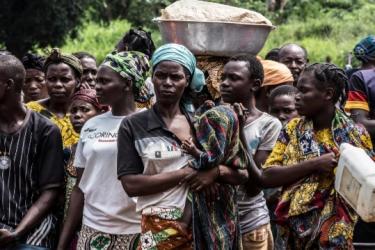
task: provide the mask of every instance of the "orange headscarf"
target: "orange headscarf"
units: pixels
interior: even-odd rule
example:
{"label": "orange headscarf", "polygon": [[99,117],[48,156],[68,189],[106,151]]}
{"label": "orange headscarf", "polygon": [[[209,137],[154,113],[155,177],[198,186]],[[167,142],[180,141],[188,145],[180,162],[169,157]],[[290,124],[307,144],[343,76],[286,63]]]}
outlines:
{"label": "orange headscarf", "polygon": [[270,60],[261,60],[262,66],[263,64],[264,74],[264,81],[261,87],[265,86],[269,86],[276,85],[284,83],[288,83],[292,84],[294,80],[291,71],[284,64],[280,63]]}

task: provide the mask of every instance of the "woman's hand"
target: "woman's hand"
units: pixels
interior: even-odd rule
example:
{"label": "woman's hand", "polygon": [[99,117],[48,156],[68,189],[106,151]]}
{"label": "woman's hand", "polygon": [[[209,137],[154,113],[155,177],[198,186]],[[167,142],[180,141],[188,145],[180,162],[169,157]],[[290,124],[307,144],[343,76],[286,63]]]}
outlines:
{"label": "woman's hand", "polygon": [[337,158],[334,152],[330,152],[330,153],[325,154],[315,159],[317,161],[316,163],[317,171],[323,173],[331,173],[333,169],[337,166],[338,163]]}
{"label": "woman's hand", "polygon": [[185,179],[186,183],[190,186],[190,189],[194,192],[198,192],[209,186],[215,182],[215,181],[219,176],[220,175],[218,167],[216,167],[211,169],[203,171],[200,171],[193,175],[192,175]]}
{"label": "woman's hand", "polygon": [[195,178],[197,175],[198,171],[191,167],[187,166],[180,170],[184,171],[183,172],[184,177],[185,176],[179,183],[179,185],[182,185],[188,182],[188,180]]}

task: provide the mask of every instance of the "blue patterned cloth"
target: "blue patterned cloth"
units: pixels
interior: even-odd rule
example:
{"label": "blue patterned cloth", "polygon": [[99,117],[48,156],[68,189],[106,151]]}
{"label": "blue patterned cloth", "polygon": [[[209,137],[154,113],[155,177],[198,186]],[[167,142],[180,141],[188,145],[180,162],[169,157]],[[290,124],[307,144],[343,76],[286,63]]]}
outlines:
{"label": "blue patterned cloth", "polygon": [[375,61],[375,36],[371,35],[372,36],[368,36],[360,41],[355,47],[353,51],[355,56],[355,57],[363,62]]}

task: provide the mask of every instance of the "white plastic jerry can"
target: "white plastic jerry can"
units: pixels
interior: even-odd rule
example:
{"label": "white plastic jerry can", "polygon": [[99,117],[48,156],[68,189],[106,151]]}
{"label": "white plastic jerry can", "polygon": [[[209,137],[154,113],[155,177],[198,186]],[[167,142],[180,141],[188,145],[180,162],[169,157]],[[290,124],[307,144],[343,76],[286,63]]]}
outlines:
{"label": "white plastic jerry can", "polygon": [[368,156],[364,150],[346,143],[340,145],[340,157],[336,173],[335,184],[335,188],[339,194],[340,194],[365,222],[375,222],[375,162]]}

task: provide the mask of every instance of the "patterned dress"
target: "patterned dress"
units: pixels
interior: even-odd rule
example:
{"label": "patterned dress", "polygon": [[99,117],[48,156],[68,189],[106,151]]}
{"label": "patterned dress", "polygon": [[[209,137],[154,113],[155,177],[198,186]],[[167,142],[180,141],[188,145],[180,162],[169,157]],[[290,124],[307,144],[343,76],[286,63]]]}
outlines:
{"label": "patterned dress", "polygon": [[56,125],[57,125],[61,132],[63,140],[63,144],[64,148],[66,148],[78,143],[79,138],[79,134],[76,133],[70,121],[69,115],[67,115],[62,118],[57,117],[56,115],[51,112],[39,103],[37,102],[30,102],[26,104],[28,108],[43,115],[50,120]]}
{"label": "patterned dress", "polygon": [[[331,172],[327,174],[313,174],[289,186],[285,186],[275,212],[277,222],[281,232],[276,240],[276,249],[353,249],[352,243],[354,226],[358,217],[355,212],[334,189],[335,169]],[[357,125],[341,111],[337,110],[332,123],[332,128],[314,131],[311,121],[300,118],[292,119],[281,132],[274,149],[265,164],[264,168],[275,166],[290,166],[322,155],[331,152],[338,152],[340,144],[345,142],[364,149],[373,157],[372,144],[368,133],[364,128]]]}
{"label": "patterned dress", "polygon": [[[199,170],[204,170],[216,167],[221,163],[234,169],[245,169],[248,163],[247,153],[240,140],[240,128],[238,118],[236,114],[230,107],[223,105],[216,106],[213,102],[207,101],[196,111],[194,124],[196,132],[197,141],[199,145],[203,150],[199,158],[194,160],[191,165]],[[237,192],[236,187],[232,185],[220,183],[219,190],[220,195],[219,199],[213,202],[208,201],[204,193],[193,193],[193,225],[195,249],[225,250],[236,249],[242,249],[236,196]]]}

